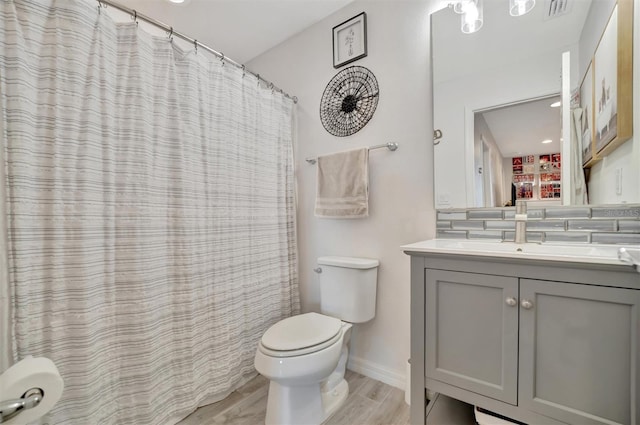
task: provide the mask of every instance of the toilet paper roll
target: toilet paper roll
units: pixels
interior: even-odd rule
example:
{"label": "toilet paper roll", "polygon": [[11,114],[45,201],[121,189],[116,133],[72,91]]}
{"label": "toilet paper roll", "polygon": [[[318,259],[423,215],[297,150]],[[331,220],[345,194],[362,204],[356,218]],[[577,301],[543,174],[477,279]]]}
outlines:
{"label": "toilet paper roll", "polygon": [[49,412],[60,398],[62,394],[64,384],[56,366],[50,359],[42,357],[35,358],[28,356],[5,371],[0,377],[0,402],[22,398],[23,394],[34,387],[42,390],[43,394],[41,402],[35,407],[25,410],[3,423],[3,425],[18,425],[31,423]]}

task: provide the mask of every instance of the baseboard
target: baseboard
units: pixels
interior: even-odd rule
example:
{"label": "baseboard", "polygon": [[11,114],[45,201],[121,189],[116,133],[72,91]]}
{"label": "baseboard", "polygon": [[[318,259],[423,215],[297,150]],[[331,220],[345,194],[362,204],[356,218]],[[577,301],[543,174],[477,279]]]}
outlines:
{"label": "baseboard", "polygon": [[347,365],[348,369],[368,377],[400,389],[405,391],[405,378],[404,374],[399,373],[380,365],[364,359],[350,356]]}

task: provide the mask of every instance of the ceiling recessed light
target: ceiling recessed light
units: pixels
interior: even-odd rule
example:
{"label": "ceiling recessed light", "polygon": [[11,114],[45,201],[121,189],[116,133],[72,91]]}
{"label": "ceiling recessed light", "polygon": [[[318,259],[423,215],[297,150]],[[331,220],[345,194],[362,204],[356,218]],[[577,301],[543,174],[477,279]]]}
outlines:
{"label": "ceiling recessed light", "polygon": [[[561,101],[557,101],[553,103],[549,106],[553,108],[554,108],[562,106],[561,105]],[[170,0],[172,1],[174,0]]]}
{"label": "ceiling recessed light", "polygon": [[178,4],[183,3],[184,3],[185,0],[168,0],[169,2]]}
{"label": "ceiling recessed light", "polygon": [[544,144],[548,144],[553,142],[553,140],[549,139],[545,139],[547,140],[543,140],[542,143]]}

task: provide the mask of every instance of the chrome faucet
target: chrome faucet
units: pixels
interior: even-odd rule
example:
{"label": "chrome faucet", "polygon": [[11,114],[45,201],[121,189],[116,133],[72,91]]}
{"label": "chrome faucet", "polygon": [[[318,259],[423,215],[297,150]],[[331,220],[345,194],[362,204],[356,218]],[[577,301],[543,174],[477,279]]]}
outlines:
{"label": "chrome faucet", "polygon": [[517,244],[521,244],[526,242],[526,230],[527,212],[526,201],[518,200],[516,202],[515,221],[516,225],[515,232],[515,238],[514,242]]}

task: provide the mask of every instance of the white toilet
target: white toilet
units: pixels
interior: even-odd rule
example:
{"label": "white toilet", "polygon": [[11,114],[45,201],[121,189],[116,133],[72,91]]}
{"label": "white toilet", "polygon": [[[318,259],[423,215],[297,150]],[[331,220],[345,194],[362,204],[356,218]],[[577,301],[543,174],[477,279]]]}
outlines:
{"label": "white toilet", "polygon": [[256,370],[270,380],[266,416],[265,425],[317,425],[329,418],[346,400],[349,390],[348,385],[344,378],[352,323],[362,323],[371,320],[375,315],[378,260],[348,257],[319,257],[318,262],[322,314],[308,313],[287,318],[271,326],[262,337],[255,358]]}

